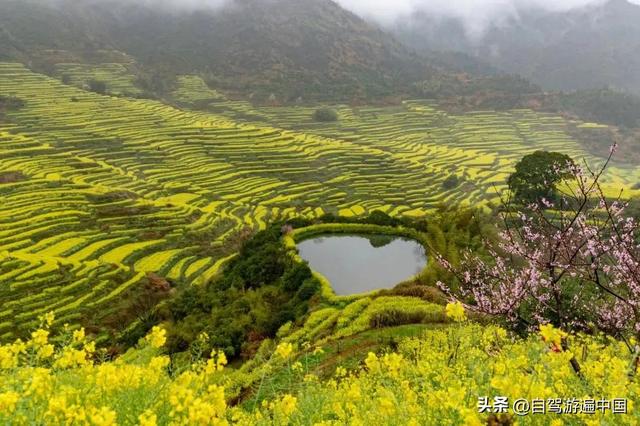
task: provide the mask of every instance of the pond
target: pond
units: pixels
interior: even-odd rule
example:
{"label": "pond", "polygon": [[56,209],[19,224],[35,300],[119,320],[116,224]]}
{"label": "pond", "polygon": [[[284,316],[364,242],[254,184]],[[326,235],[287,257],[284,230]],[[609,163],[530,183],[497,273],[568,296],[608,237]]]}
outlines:
{"label": "pond", "polygon": [[380,235],[328,235],[302,241],[297,245],[301,257],[308,262],[311,269],[323,275],[328,279],[337,295],[346,295],[362,293],[385,288],[391,288],[419,273],[424,267],[427,261],[424,247],[416,241],[394,236]]}

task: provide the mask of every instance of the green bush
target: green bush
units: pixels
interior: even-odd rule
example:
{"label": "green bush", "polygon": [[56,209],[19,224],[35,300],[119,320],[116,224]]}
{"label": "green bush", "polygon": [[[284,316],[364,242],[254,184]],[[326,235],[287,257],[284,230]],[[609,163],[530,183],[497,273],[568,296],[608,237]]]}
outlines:
{"label": "green bush", "polygon": [[107,92],[107,84],[103,81],[102,81],[94,79],[88,81],[88,86],[90,91],[100,94],[106,94]]}
{"label": "green bush", "polygon": [[282,278],[283,280],[283,288],[287,291],[293,292],[299,290],[306,280],[312,278],[312,274],[310,269],[306,263],[299,263],[288,269],[284,274]]}
{"label": "green bush", "polygon": [[458,176],[454,174],[450,175],[443,181],[442,186],[443,189],[448,190],[452,189],[456,187],[460,184],[460,180]]}
{"label": "green bush", "polygon": [[393,218],[387,214],[383,212],[378,210],[374,210],[374,211],[370,213],[368,217],[365,219],[366,223],[383,226],[395,226],[399,225],[399,221]]}
{"label": "green bush", "polygon": [[21,99],[13,96],[8,96],[0,95],[0,110],[16,110],[21,108],[25,106],[25,102]]}
{"label": "green bush", "polygon": [[249,355],[257,348],[260,341],[273,336],[282,325],[305,315],[308,309],[307,301],[319,290],[319,283],[313,279],[311,271],[306,264],[293,261],[282,241],[281,224],[274,224],[244,243],[238,255],[227,264],[219,278],[203,286],[192,286],[184,290],[180,296],[172,301],[170,309],[174,323],[169,332],[170,351],[177,352],[186,350],[195,343],[202,345],[197,339],[204,331],[209,337],[205,343],[206,349],[221,348],[230,356]]}
{"label": "green bush", "polygon": [[330,108],[321,108],[316,110],[313,114],[313,120],[320,122],[334,122],[338,121],[339,117],[337,111]]}
{"label": "green bush", "polygon": [[317,293],[318,293],[320,289],[320,285],[317,280],[311,278],[304,281],[300,287],[296,295],[299,299],[304,301],[308,300],[312,297]]}
{"label": "green bush", "polygon": [[417,311],[409,312],[398,309],[387,309],[373,314],[371,318],[370,325],[371,328],[378,328],[391,327],[408,324],[416,324],[421,323],[427,319],[428,315],[423,311]]}

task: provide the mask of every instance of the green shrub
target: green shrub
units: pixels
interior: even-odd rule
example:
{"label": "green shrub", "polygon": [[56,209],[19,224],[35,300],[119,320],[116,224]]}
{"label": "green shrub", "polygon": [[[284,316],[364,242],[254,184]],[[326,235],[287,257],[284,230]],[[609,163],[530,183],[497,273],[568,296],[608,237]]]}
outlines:
{"label": "green shrub", "polygon": [[282,277],[283,281],[283,287],[286,291],[293,292],[299,290],[306,280],[312,278],[312,273],[310,269],[306,263],[297,263],[292,267],[287,270]]}
{"label": "green shrub", "polygon": [[282,325],[306,315],[308,308],[307,300],[312,298],[320,286],[305,263],[294,262],[282,241],[281,224],[273,224],[244,243],[238,255],[227,264],[219,278],[203,286],[192,286],[184,290],[182,294],[171,303],[171,308],[174,324],[169,330],[170,351],[185,351],[195,343],[204,344],[196,340],[203,331],[209,336],[205,343],[205,349],[222,348],[229,356],[250,355],[258,348],[260,341],[274,336]]}
{"label": "green shrub", "polygon": [[398,220],[393,218],[387,214],[383,212],[378,210],[374,210],[374,211],[370,213],[368,217],[365,219],[366,223],[383,226],[396,226],[400,223]]}
{"label": "green shrub", "polygon": [[0,110],[16,110],[21,108],[25,106],[25,102],[21,99],[13,96],[8,96],[0,95]]}
{"label": "green shrub", "polygon": [[458,176],[454,174],[450,175],[443,181],[442,186],[443,189],[448,190],[452,189],[456,187],[460,184],[460,180]]}
{"label": "green shrub", "polygon": [[106,94],[107,92],[107,84],[103,81],[98,80],[94,79],[92,79],[88,81],[88,86],[90,91],[100,94]]}
{"label": "green shrub", "polygon": [[337,111],[330,108],[321,108],[316,110],[313,114],[313,120],[320,122],[334,122],[338,121],[339,117]]}
{"label": "green shrub", "polygon": [[317,293],[318,293],[320,289],[320,285],[317,280],[311,278],[304,281],[304,282],[300,287],[297,293],[297,297],[301,300],[307,301],[312,297]]}
{"label": "green shrub", "polygon": [[388,309],[376,313],[372,315],[370,325],[371,328],[380,328],[397,326],[401,325],[422,323],[427,318],[427,314],[423,311],[417,311],[409,312],[397,309]]}

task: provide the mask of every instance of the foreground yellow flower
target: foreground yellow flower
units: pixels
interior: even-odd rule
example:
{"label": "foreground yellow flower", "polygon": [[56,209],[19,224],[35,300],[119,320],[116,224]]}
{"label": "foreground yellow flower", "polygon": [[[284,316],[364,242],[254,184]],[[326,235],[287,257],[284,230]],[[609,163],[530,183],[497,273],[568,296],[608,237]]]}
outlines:
{"label": "foreground yellow flower", "polygon": [[9,346],[0,346],[0,369],[9,369],[17,367],[18,363],[18,359],[17,354],[13,349],[13,347]]}
{"label": "foreground yellow flower", "polygon": [[376,371],[380,370],[380,362],[376,354],[372,352],[369,352],[365,360],[365,364],[368,370],[372,372],[376,372]]}
{"label": "foreground yellow flower", "polygon": [[84,343],[86,337],[84,328],[80,328],[80,329],[74,331],[72,336],[73,338],[73,342],[76,343],[81,344],[79,343]]}
{"label": "foreground yellow flower", "polygon": [[210,355],[211,357],[207,362],[205,370],[208,374],[214,374],[212,373],[223,371],[224,367],[228,362],[226,356],[222,350],[217,350],[213,349]]}
{"label": "foreground yellow flower", "polygon": [[16,408],[17,403],[19,400],[19,394],[15,392],[6,392],[4,393],[0,393],[0,414],[10,414],[14,412]]}
{"label": "foreground yellow flower", "polygon": [[[87,337],[83,346],[70,340],[46,360],[39,359],[30,344],[17,343],[0,346],[0,350],[13,366],[16,352],[20,354],[18,366],[0,370],[0,424],[113,425],[117,423],[155,426],[159,424],[204,425],[342,424],[361,425],[386,423],[414,425],[429,424],[462,424],[479,426],[487,423],[488,415],[477,411],[477,397],[488,394],[517,398],[548,400],[559,395],[577,395],[584,400],[605,397],[626,399],[628,415],[613,414],[611,409],[602,417],[594,417],[594,424],[638,425],[639,416],[633,409],[640,402],[640,388],[627,369],[634,358],[623,342],[591,336],[569,336],[550,325],[541,326],[540,333],[548,344],[542,344],[539,334],[526,339],[512,338],[501,328],[468,322],[460,325],[425,330],[422,336],[400,339],[394,348],[372,347],[361,365],[337,363],[333,377],[306,374],[307,359],[293,360],[296,348],[293,342],[280,343],[272,357],[253,364],[259,370],[224,369],[227,360],[222,351],[213,350],[207,363],[197,360],[194,367],[168,371],[169,356],[158,354],[149,344],[111,361],[93,363],[85,347],[91,343]],[[303,374],[289,374],[292,386],[262,386],[261,400],[249,398],[246,405],[235,403],[244,385],[259,384],[263,376],[270,381],[284,371],[291,372],[282,364],[283,357],[291,361],[291,370],[303,369]],[[565,335],[575,352],[580,354],[581,376],[575,374],[569,361],[574,356],[568,351],[549,352],[548,345],[564,341]],[[450,351],[441,350],[451,344],[452,332],[463,355],[452,359]],[[587,418],[562,417],[568,425],[587,423]],[[163,333],[156,330],[149,335],[162,341]],[[541,418],[540,424],[549,424],[553,418]],[[592,385],[590,389],[584,387],[585,380]]]}
{"label": "foreground yellow flower", "polygon": [[28,386],[25,386],[24,391],[24,396],[28,397],[31,396],[41,396],[45,395],[50,392],[53,378],[49,369],[40,367],[29,370],[31,381]]}
{"label": "foreground yellow flower", "polygon": [[154,348],[160,348],[165,345],[166,339],[166,330],[163,328],[158,326],[154,326],[151,331],[146,337],[147,342]]}
{"label": "foreground yellow flower", "polygon": [[562,350],[562,339],[568,335],[561,330],[556,328],[551,324],[546,324],[544,325],[540,325],[540,334],[545,342],[552,344],[556,350]]}
{"label": "foreground yellow flower", "polygon": [[141,426],[156,426],[157,424],[157,417],[151,410],[147,410],[141,414],[138,418],[139,424]]}
{"label": "foreground yellow flower", "polygon": [[91,424],[98,426],[114,426],[117,424],[116,419],[116,413],[108,407],[103,407],[99,409],[94,409],[90,416]]}
{"label": "foreground yellow flower", "polygon": [[39,329],[31,333],[31,339],[30,343],[35,347],[40,347],[46,345],[48,342],[49,331],[41,329]]}
{"label": "foreground yellow flower", "polygon": [[286,417],[289,417],[295,411],[297,403],[297,398],[289,394],[285,394],[277,406],[277,410]]}
{"label": "foreground yellow flower", "polygon": [[466,315],[464,307],[459,301],[454,303],[447,303],[445,311],[447,317],[457,322],[461,322],[466,320]]}
{"label": "foreground yellow flower", "polygon": [[285,342],[280,344],[279,344],[275,351],[277,355],[284,359],[286,359],[290,357],[293,351],[293,346],[291,343]]}
{"label": "foreground yellow flower", "polygon": [[153,370],[155,371],[159,371],[164,369],[168,366],[170,362],[170,358],[167,356],[158,356],[152,358],[149,363],[149,367]]}
{"label": "foreground yellow flower", "polygon": [[403,356],[396,353],[389,354],[385,354],[382,359],[382,364],[383,362],[385,368],[389,374],[393,376],[397,375],[398,371],[402,366],[404,362]]}
{"label": "foreground yellow flower", "polygon": [[37,354],[38,358],[42,359],[46,359],[51,357],[54,353],[55,349],[53,345],[49,344],[43,346],[38,350]]}
{"label": "foreground yellow flower", "polygon": [[45,324],[50,327],[53,323],[55,319],[55,315],[54,312],[49,312],[45,314],[38,317],[42,324]]}
{"label": "foreground yellow flower", "polygon": [[393,395],[390,391],[384,390],[381,397],[378,400],[378,408],[381,413],[385,416],[389,416],[394,414],[396,410],[396,403],[393,398]]}
{"label": "foreground yellow flower", "polygon": [[85,349],[77,350],[70,347],[66,347],[59,355],[57,360],[54,363],[54,367],[61,369],[64,369],[77,366],[86,365],[88,362],[87,357],[87,353],[83,350]]}

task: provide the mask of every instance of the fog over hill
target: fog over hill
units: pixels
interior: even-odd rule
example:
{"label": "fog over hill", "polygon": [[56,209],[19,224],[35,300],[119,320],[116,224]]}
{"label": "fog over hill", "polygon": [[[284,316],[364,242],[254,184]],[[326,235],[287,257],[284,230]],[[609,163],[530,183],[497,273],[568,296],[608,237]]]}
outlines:
{"label": "fog over hill", "polygon": [[583,0],[561,1],[537,0],[455,0],[451,1],[431,0],[401,0],[391,3],[354,0],[340,0],[344,6],[385,26],[408,45],[421,52],[451,50],[465,53],[485,61],[504,71],[520,74],[551,90],[567,90],[597,88],[608,86],[640,93],[640,2],[623,0]]}
{"label": "fog over hill", "polygon": [[[353,101],[385,99],[391,97],[458,93],[471,78],[460,73],[480,71],[481,67],[472,59],[434,55],[419,56],[374,23],[368,22],[329,0],[194,0],[190,1],[150,0],[139,2],[128,0],[0,0],[0,60],[17,60],[48,73],[59,63],[110,62],[116,60],[113,55],[106,57],[104,52],[117,51],[125,54],[143,69],[153,74],[154,81],[167,81],[171,76],[194,73],[203,76],[210,85],[231,94],[260,100],[293,101],[300,99]],[[507,86],[513,91],[513,81],[506,84],[493,84],[491,88]],[[526,91],[530,90],[527,83],[516,81]],[[420,88],[416,93],[416,82]]]}
{"label": "fog over hill", "polygon": [[[384,0],[337,0],[343,7],[369,19],[373,19],[387,26],[402,22],[414,15],[427,15],[432,18],[442,20],[453,19],[461,21],[465,28],[467,35],[476,41],[492,26],[501,26],[520,19],[530,13],[543,11],[552,12],[563,12],[579,9],[599,6],[607,2],[607,0],[461,0],[399,0],[392,2]],[[634,0],[629,2],[640,4],[640,0]]]}
{"label": "fog over hill", "polygon": [[86,62],[105,60],[94,56],[96,52],[110,50],[124,52],[146,69],[164,75],[198,73],[219,88],[266,97],[273,93],[279,98],[294,99],[305,96],[341,94],[344,98],[391,94],[391,87],[402,89],[402,85],[435,74],[435,70],[379,29],[328,0],[276,0],[190,1],[146,0],[141,2],[125,0],[91,0],[81,1],[59,0],[0,0],[0,58],[15,59],[42,67],[61,62]]}

